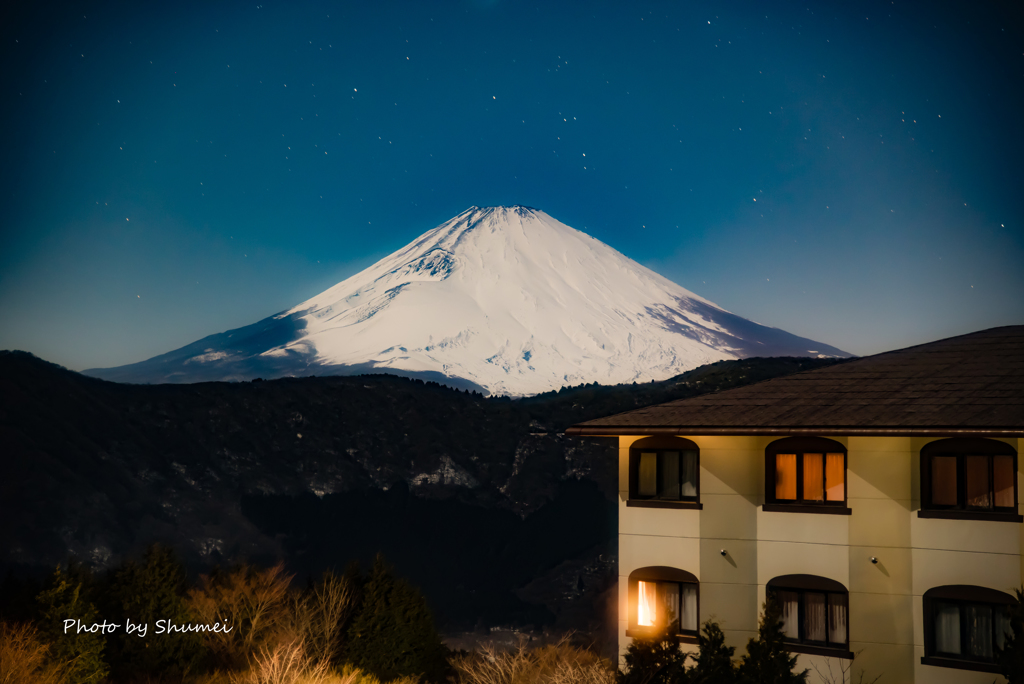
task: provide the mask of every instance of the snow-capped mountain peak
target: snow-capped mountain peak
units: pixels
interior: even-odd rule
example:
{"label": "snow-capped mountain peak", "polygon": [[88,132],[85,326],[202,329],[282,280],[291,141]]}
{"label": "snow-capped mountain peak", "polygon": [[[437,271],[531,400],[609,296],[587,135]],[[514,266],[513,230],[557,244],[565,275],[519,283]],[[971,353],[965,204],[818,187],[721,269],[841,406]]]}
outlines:
{"label": "snow-capped mountain peak", "polygon": [[284,312],[246,328],[213,336],[147,362],[91,372],[101,377],[138,382],[206,380],[384,371],[439,379],[458,386],[474,386],[491,393],[521,396],[591,381],[609,384],[666,378],[711,361],[751,356],[848,356],[840,350],[742,319],[629,259],[607,245],[531,207],[471,207],[363,271]]}

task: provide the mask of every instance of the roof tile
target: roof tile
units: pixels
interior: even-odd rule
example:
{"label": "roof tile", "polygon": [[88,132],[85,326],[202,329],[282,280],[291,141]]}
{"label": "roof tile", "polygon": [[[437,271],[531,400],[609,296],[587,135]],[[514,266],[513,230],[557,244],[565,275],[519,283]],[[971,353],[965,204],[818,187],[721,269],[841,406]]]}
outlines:
{"label": "roof tile", "polygon": [[1004,430],[1024,434],[1024,326],[1007,326],[859,359],[827,368],[800,373],[718,393],[669,402],[582,423],[569,430],[583,435],[595,429],[667,427],[738,428],[780,429],[806,427],[829,429],[852,427],[890,430],[931,428]]}

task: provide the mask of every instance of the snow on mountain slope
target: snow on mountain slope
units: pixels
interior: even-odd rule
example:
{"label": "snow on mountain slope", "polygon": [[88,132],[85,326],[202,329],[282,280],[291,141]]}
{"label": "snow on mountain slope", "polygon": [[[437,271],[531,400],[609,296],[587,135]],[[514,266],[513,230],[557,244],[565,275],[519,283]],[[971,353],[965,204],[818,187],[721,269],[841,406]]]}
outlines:
{"label": "snow on mountain slope", "polygon": [[480,388],[492,394],[527,395],[585,382],[608,384],[664,379],[712,361],[753,356],[849,356],[839,349],[742,319],[646,268],[599,241],[531,207],[470,208],[367,269],[291,309],[247,327],[215,335],[139,364],[85,372],[106,379],[130,382],[188,382],[296,375],[386,372],[440,380],[456,386]]}

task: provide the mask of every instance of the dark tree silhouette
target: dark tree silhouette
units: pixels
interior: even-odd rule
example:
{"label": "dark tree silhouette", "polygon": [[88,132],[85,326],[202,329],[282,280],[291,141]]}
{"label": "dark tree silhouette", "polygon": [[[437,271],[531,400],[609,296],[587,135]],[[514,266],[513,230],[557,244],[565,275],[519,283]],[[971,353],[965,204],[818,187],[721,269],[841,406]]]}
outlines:
{"label": "dark tree silhouette", "polygon": [[725,645],[725,636],[718,624],[708,619],[702,626],[698,638],[699,653],[696,657],[694,666],[688,671],[688,684],[734,684],[737,680],[736,670],[733,660],[735,648]]}
{"label": "dark tree silhouette", "polygon": [[421,676],[428,681],[443,681],[447,673],[447,652],[434,625],[432,615],[422,594],[404,580],[396,577],[379,554],[371,571],[362,588],[360,604],[349,628],[345,653],[346,659],[354,665],[371,672],[385,681],[402,676]]}
{"label": "dark tree silhouette", "polygon": [[618,673],[618,684],[688,684],[688,678],[685,665],[688,656],[681,649],[677,640],[665,631],[660,631],[647,636],[638,636],[633,638],[623,657],[625,669]]}
{"label": "dark tree silhouette", "polygon": [[740,684],[804,684],[807,678],[808,670],[798,673],[793,672],[798,657],[790,654],[785,647],[782,629],[781,608],[773,596],[769,593],[763,609],[758,628],[758,637],[750,639],[747,645],[747,654],[743,657],[738,672]]}
{"label": "dark tree silhouette", "polygon": [[1007,679],[1009,684],[1024,684],[1024,587],[1015,590],[1016,600],[1009,608],[1010,626],[1013,634],[1007,635],[1003,648],[996,648],[997,660],[1003,674]]}
{"label": "dark tree silhouette", "polygon": [[[59,666],[67,666],[67,683],[72,684],[96,684],[105,678],[109,670],[104,657],[105,637],[98,632],[78,632],[79,623],[86,627],[103,622],[95,606],[88,597],[92,576],[80,565],[69,563],[65,571],[58,566],[37,598],[39,613],[38,625],[41,636],[50,644],[50,660]],[[69,629],[65,631],[65,620],[78,620]]]}
{"label": "dark tree silhouette", "polygon": [[[194,632],[184,633],[167,631],[157,635],[157,620],[169,620],[178,626],[197,621],[189,610],[185,597],[188,586],[185,569],[171,550],[159,545],[151,545],[145,552],[141,564],[129,559],[113,572],[107,583],[105,613],[114,622],[125,625],[109,638],[109,658],[113,672],[120,677],[139,678],[146,676],[184,675],[192,671],[203,657],[205,650],[201,636]],[[139,631],[127,634],[127,620],[135,624],[146,624],[146,637],[141,637]]]}

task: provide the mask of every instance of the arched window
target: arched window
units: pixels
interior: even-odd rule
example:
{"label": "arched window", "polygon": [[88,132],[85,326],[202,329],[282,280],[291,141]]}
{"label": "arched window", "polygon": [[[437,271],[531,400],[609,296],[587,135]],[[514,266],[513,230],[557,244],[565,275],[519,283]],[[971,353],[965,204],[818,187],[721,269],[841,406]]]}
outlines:
{"label": "arched window", "polygon": [[1010,632],[1009,605],[1015,600],[1011,595],[989,588],[965,585],[950,585],[932,588],[924,593],[923,608],[925,635],[925,655],[922,659],[923,664],[998,673],[995,663],[995,649],[1003,647],[1006,637]]}
{"label": "arched window", "polygon": [[929,443],[921,451],[921,517],[998,520],[1020,522],[1024,520],[1018,513],[1017,470],[1017,452],[1008,444],[995,440],[963,438],[950,438]]}
{"label": "arched window", "polygon": [[777,440],[769,444],[765,452],[765,480],[766,486],[764,511],[776,511],[849,514],[851,510],[847,506],[847,454],[845,446],[833,440],[815,437],[793,437]]}
{"label": "arched window", "polygon": [[657,632],[663,629],[685,641],[695,641],[698,628],[699,604],[699,582],[693,574],[676,568],[661,566],[638,568],[630,574],[628,582],[628,602],[629,614],[627,635],[633,636]]}
{"label": "arched window", "polygon": [[852,659],[853,655],[849,652],[848,591],[841,583],[827,578],[811,575],[796,574],[777,577],[768,582],[767,590],[777,601],[782,611],[783,631],[787,646],[792,652],[823,655]]}
{"label": "arched window", "polygon": [[629,455],[629,499],[626,505],[633,506],[687,508],[700,508],[699,449],[695,443],[686,439],[669,436],[656,436],[640,439],[631,445]]}

